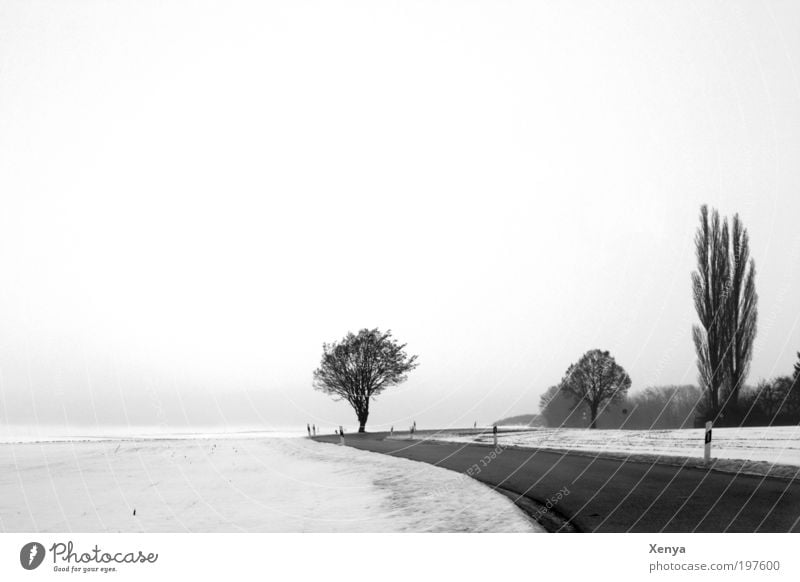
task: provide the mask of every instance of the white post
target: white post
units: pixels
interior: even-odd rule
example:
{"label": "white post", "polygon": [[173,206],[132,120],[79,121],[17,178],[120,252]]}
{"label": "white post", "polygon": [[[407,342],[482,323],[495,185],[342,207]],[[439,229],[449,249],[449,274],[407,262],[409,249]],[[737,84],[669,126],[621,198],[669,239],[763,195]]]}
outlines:
{"label": "white post", "polygon": [[340,432],[339,435],[339,443],[340,445],[344,445],[345,444],[345,440],[343,435],[344,434]]}
{"label": "white post", "polygon": [[493,428],[493,443],[495,448],[497,448],[498,442],[498,438],[497,436],[498,430],[496,425],[494,425]]}
{"label": "white post", "polygon": [[711,452],[712,430],[712,421],[707,421],[705,425],[705,435],[704,456],[704,460],[705,464],[709,464],[711,459]]}

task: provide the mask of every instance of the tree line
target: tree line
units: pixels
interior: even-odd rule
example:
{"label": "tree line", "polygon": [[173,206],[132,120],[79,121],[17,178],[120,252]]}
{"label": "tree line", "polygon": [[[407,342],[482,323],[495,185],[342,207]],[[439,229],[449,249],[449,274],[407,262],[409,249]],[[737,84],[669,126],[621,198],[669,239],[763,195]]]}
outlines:
{"label": "tree line", "polygon": [[[629,395],[603,408],[596,421],[598,427],[608,429],[666,429],[689,428],[702,425],[706,418],[706,395],[698,385],[668,385],[650,387]],[[739,426],[800,425],[800,372],[796,371],[791,375],[786,375],[767,380],[761,380],[758,384],[745,386],[740,395],[739,403],[742,413]],[[540,398],[540,412],[549,427],[589,427],[591,423],[587,412],[575,406],[574,400],[560,389],[560,385],[553,385]],[[800,370],[800,352],[795,368]]]}
{"label": "tree line", "polygon": [[[644,390],[624,397],[606,406],[599,415],[596,423],[602,428],[652,429],[685,428],[692,427],[695,421],[697,404],[702,398],[702,391],[696,386],[690,385],[649,387]],[[566,394],[561,391],[559,384],[549,388],[540,398],[540,411],[550,427],[585,427],[590,426],[587,416],[580,409],[576,409],[573,400]]]}
{"label": "tree line", "polygon": [[[560,383],[548,389],[541,397],[539,410],[550,426],[576,426],[641,429],[698,426],[708,420],[722,426],[800,423],[800,351],[793,374],[759,382],[754,388],[745,384],[749,372],[757,330],[758,308],[755,260],[750,256],[749,235],[737,213],[730,221],[703,204],[695,237],[696,270],[691,275],[692,295],[699,322],[691,328],[696,355],[699,385],[651,387],[629,397],[631,377],[607,350],[593,349],[569,366]],[[417,365],[417,356],[406,355],[405,346],[392,339],[391,332],[363,329],[356,334],[349,333],[341,341],[323,345],[321,365],[313,372],[314,388],[339,399],[347,401],[355,411],[361,433],[365,431],[371,401],[387,388],[402,383]]]}
{"label": "tree line", "polygon": [[[793,374],[759,382],[754,388],[746,385],[757,331],[758,299],[755,283],[756,269],[754,259],[750,256],[749,235],[737,213],[730,222],[703,204],[700,210],[700,222],[695,237],[696,270],[691,274],[692,294],[699,322],[691,328],[697,361],[699,385],[651,387],[631,396],[627,395],[630,379],[607,352],[592,350],[570,367],[561,383],[548,389],[540,398],[540,410],[550,426],[586,426],[596,429],[599,419],[606,428],[682,428],[699,425],[710,419],[717,426],[800,424],[800,351]],[[598,368],[597,359],[605,362]]]}

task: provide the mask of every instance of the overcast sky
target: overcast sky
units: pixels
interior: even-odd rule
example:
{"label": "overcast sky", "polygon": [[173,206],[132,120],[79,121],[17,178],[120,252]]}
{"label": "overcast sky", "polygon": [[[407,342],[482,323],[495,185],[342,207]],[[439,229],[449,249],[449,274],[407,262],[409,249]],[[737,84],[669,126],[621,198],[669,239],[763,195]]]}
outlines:
{"label": "overcast sky", "polygon": [[698,208],[704,201],[728,216],[738,211],[749,230],[758,271],[759,329],[749,382],[790,372],[800,344],[800,4],[793,2],[555,2],[326,0],[314,2],[0,0],[0,423],[227,425],[354,424],[353,413],[310,388],[323,343],[363,327],[389,328],[421,362],[407,383],[373,404],[371,424],[466,425],[537,410],[539,395],[588,349],[607,348],[632,376],[634,391],[651,385],[695,383],[697,374],[690,330],[695,320],[690,285]]}

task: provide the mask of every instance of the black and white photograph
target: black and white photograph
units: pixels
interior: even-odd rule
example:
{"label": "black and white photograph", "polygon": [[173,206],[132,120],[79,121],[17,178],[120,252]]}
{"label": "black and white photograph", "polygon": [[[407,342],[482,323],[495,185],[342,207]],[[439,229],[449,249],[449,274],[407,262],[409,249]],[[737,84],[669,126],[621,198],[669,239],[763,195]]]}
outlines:
{"label": "black and white photograph", "polygon": [[[553,548],[561,575],[583,566],[568,549],[588,536],[519,536],[527,533],[614,534],[618,561],[640,560],[631,579],[690,575],[655,559],[779,581],[800,567],[776,548],[800,528],[800,5],[792,0],[566,0],[0,0],[0,579],[78,573],[122,580],[166,575],[171,544],[192,544],[204,534],[231,534],[219,544],[287,544],[314,562],[315,549],[375,544],[412,568],[414,551],[442,551],[436,569],[458,560],[455,548]],[[712,569],[690,544],[733,541],[753,550],[753,557],[730,551]],[[383,578],[388,562],[372,551],[366,570],[333,561],[344,577]],[[418,562],[422,580],[448,576]],[[507,561],[500,577],[531,575]]]}

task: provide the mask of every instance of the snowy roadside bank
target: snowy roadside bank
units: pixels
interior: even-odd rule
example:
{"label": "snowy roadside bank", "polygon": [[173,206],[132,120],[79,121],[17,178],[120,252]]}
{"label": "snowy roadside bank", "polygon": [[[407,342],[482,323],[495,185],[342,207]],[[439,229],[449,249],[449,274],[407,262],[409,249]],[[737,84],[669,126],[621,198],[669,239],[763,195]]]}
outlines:
{"label": "snowy roadside bank", "polygon": [[[505,446],[603,455],[603,457],[644,462],[658,462],[688,466],[702,466],[704,429],[646,430],[607,430],[534,428],[530,429],[516,429],[498,433],[498,442]],[[713,429],[712,454],[714,469],[730,472],[790,478],[800,477],[800,427],[794,426],[777,427],[730,427]],[[441,431],[424,436],[430,440],[490,444],[494,441],[490,430],[477,434],[473,431]]]}
{"label": "snowy roadside bank", "polygon": [[0,444],[0,531],[69,532],[113,531],[178,532],[258,531],[271,532],[414,532],[427,531],[520,532],[541,531],[511,501],[480,483],[461,478],[459,474],[423,463],[296,438],[230,439],[202,439]]}

